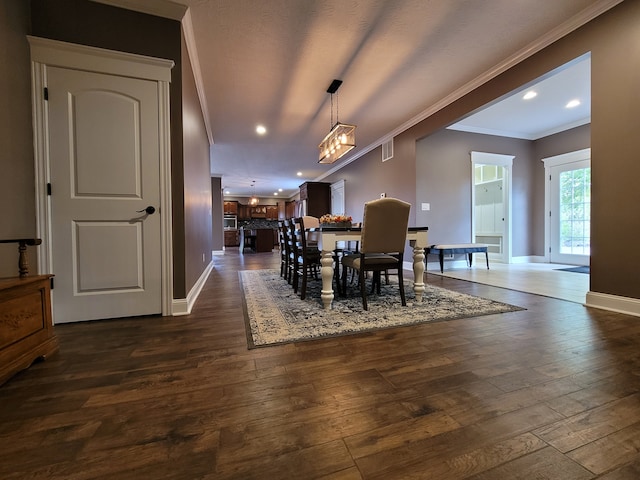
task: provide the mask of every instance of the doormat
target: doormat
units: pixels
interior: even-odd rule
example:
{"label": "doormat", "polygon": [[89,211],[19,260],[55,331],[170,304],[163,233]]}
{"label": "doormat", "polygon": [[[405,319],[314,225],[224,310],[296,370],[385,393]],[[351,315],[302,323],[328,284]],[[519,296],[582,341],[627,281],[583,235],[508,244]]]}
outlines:
{"label": "doormat", "polygon": [[590,266],[578,266],[574,267],[570,267],[566,268],[556,269],[554,270],[560,271],[564,271],[578,273],[582,273],[589,274],[590,272]]}

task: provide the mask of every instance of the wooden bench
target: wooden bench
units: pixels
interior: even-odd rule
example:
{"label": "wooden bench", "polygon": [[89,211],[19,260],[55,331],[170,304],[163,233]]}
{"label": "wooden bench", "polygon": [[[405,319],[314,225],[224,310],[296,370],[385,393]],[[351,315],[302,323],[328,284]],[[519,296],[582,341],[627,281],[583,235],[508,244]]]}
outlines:
{"label": "wooden bench", "polygon": [[469,243],[467,244],[435,244],[425,249],[425,254],[436,254],[439,256],[439,260],[441,273],[443,273],[444,257],[445,254],[449,255],[456,254],[464,254],[468,255],[468,263],[470,267],[472,264],[472,257],[473,253],[485,253],[487,269],[489,269],[488,250],[488,244]]}

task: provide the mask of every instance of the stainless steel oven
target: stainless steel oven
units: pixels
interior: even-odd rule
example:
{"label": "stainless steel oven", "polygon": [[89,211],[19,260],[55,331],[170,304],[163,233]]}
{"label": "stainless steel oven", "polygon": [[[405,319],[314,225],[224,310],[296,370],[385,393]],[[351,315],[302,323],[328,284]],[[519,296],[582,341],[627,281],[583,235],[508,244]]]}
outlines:
{"label": "stainless steel oven", "polygon": [[223,218],[223,225],[224,229],[237,229],[237,216],[235,215],[231,215],[225,214]]}

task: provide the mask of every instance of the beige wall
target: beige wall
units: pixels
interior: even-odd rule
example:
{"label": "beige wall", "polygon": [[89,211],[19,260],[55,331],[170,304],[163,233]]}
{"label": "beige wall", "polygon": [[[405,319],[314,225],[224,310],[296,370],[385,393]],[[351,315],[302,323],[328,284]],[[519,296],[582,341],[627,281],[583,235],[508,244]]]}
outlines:
{"label": "beige wall", "polygon": [[212,232],[213,236],[212,251],[222,251],[224,248],[223,214],[223,202],[222,181],[222,177],[211,177],[212,218]]}
{"label": "beige wall", "polygon": [[[473,179],[470,151],[487,152],[514,156],[512,171],[512,256],[541,255],[544,242],[544,231],[535,232],[531,230],[529,220],[533,215],[541,215],[544,204],[536,206],[532,201],[534,197],[530,179],[545,174],[534,161],[532,141],[462,132],[443,129],[417,142],[416,153],[416,204],[430,203],[432,210],[423,212],[418,209],[416,216],[417,224],[430,226],[429,238],[432,243],[471,243],[471,187]],[[534,246],[537,242],[540,246],[540,251],[536,252]]]}
{"label": "beige wall", "polygon": [[[29,3],[23,0],[2,0],[0,12],[0,88],[2,97],[0,115],[0,239],[31,238],[36,236],[33,141],[31,119],[31,89],[29,49],[26,36],[30,31],[30,14]],[[16,244],[0,245],[0,277],[13,276],[18,274],[18,252]],[[29,257],[32,271],[36,271],[36,255],[32,248],[29,248]]]}
{"label": "beige wall", "polygon": [[640,96],[637,89],[640,84],[640,1],[627,1],[588,28],[584,35],[589,34],[598,39],[592,46],[592,228],[591,289],[596,292],[636,298],[640,298],[640,276],[637,269],[640,264],[640,249],[625,247],[635,243],[640,234],[640,215],[637,210],[640,199],[638,180],[640,176],[640,140],[637,117],[640,110]]}
{"label": "beige wall", "polygon": [[184,183],[184,220],[185,244],[189,247],[184,251],[186,286],[187,292],[193,287],[212,258],[212,202],[209,151],[209,144],[192,68],[183,37],[182,50],[182,96]]}

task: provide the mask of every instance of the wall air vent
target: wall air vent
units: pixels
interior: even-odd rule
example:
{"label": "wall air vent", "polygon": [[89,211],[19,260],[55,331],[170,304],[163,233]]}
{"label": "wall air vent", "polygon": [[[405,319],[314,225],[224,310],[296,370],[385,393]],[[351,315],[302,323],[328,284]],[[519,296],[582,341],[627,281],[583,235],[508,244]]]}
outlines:
{"label": "wall air vent", "polygon": [[384,162],[393,158],[393,138],[390,139],[390,140],[382,144],[382,162]]}

